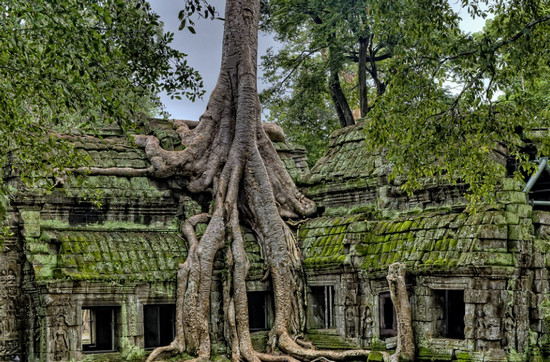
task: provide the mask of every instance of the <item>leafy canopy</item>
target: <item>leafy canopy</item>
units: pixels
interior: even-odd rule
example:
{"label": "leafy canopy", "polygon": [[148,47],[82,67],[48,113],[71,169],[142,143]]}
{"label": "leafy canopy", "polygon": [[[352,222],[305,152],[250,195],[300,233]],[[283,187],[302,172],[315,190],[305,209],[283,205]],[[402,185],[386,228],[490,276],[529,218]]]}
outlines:
{"label": "leafy canopy", "polygon": [[[93,132],[102,127],[116,123],[124,129],[132,129],[141,114],[150,114],[158,110],[160,105],[157,95],[161,90],[176,98],[186,97],[192,100],[203,94],[201,77],[186,63],[185,54],[170,47],[174,34],[163,32],[159,18],[145,0],[94,0],[90,1],[70,0],[10,0],[0,2],[0,119],[0,163],[6,177],[14,168],[21,176],[31,179],[45,169],[61,168],[75,165],[75,157],[68,146],[60,144],[57,133]],[[6,195],[10,192],[5,184],[0,183],[0,214],[5,208]]]}
{"label": "leafy canopy", "polygon": [[[262,94],[262,100],[272,117],[283,115],[284,119],[278,121],[285,127],[290,123],[288,115],[294,116],[290,137],[297,141],[301,132],[308,133],[310,121],[316,118],[322,121],[316,138],[327,140],[328,132],[337,127],[337,118],[342,125],[349,123],[342,120],[342,114],[335,112],[336,108],[349,108],[363,115],[371,111],[378,98],[383,97],[387,86],[396,71],[390,60],[405,49],[414,48],[416,52],[426,54],[439,53],[444,43],[449,42],[449,38],[458,35],[458,17],[446,1],[423,1],[401,0],[397,1],[347,0],[315,1],[295,0],[269,0],[265,7],[264,28],[273,33],[282,44],[282,48],[265,56],[263,65],[267,79],[273,86]],[[331,87],[338,82],[344,93],[339,97]],[[305,108],[303,100],[310,97],[311,105]],[[312,140],[304,140],[310,152]],[[330,127],[324,127],[326,119],[330,119]],[[432,21],[436,12],[438,21]],[[334,73],[339,74],[339,79],[335,79]]]}
{"label": "leafy canopy", "polygon": [[[530,130],[549,127],[548,87],[550,16],[550,4],[543,0],[461,0],[460,5],[476,20],[490,19],[481,33],[472,34],[461,31],[458,26],[459,16],[447,0],[386,0],[382,1],[354,0],[348,8],[342,1],[269,0],[267,8],[270,25],[284,45],[280,52],[269,55],[267,64],[268,79],[276,85],[267,96],[269,110],[296,116],[294,121],[297,134],[302,124],[310,125],[296,108],[302,108],[301,96],[308,95],[314,103],[320,100],[312,94],[321,94],[320,115],[324,112],[327,99],[326,86],[330,70],[333,65],[344,76],[355,64],[360,38],[366,34],[372,38],[371,45],[388,57],[367,65],[367,72],[377,69],[378,79],[384,86],[381,93],[372,74],[369,81],[369,113],[363,121],[367,123],[367,147],[387,150],[387,159],[395,165],[395,174],[403,175],[404,188],[409,191],[416,189],[427,179],[468,183],[473,201],[491,195],[499,177],[505,172],[503,164],[494,162],[495,150],[507,150],[520,162],[520,170],[530,170],[525,146]],[[353,109],[359,106],[351,94],[359,87],[358,78],[353,76],[346,94]],[[315,105],[303,114],[314,120]],[[284,82],[290,86],[290,91],[279,84]],[[284,101],[273,101],[280,96]],[[548,149],[538,149],[547,154]]]}
{"label": "leafy canopy", "polygon": [[370,147],[387,147],[388,159],[395,163],[397,173],[405,174],[405,188],[410,191],[420,186],[420,180],[427,178],[442,178],[448,182],[466,182],[469,186],[473,202],[485,197],[491,198],[497,181],[505,172],[504,164],[494,162],[495,150],[507,148],[520,164],[520,168],[529,169],[529,156],[525,151],[524,135],[528,137],[530,130],[549,127],[548,103],[541,102],[541,85],[548,76],[549,45],[547,39],[550,29],[550,7],[546,1],[491,1],[463,0],[462,4],[474,18],[491,18],[482,32],[475,34],[463,33],[433,54],[417,53],[414,48],[404,48],[389,61],[395,72],[384,98],[377,103],[369,123],[367,138]]}

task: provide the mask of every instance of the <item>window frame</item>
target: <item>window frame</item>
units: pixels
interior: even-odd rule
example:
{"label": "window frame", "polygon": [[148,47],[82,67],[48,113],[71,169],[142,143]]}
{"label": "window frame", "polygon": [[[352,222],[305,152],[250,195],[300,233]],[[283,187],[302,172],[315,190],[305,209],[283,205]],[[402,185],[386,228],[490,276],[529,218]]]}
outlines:
{"label": "window frame", "polygon": [[[83,306],[81,309],[81,318],[80,339],[82,352],[85,354],[104,353],[111,353],[117,351],[117,318],[119,307],[115,306],[106,306],[103,305],[99,306]],[[108,317],[108,313],[102,316],[103,319],[106,315],[109,320],[110,328],[108,329],[103,329],[103,331],[109,330],[110,334],[107,339],[110,339],[110,346],[104,349],[104,345],[98,345],[98,311],[104,312],[110,312],[110,317]],[[90,343],[85,344],[84,335],[84,325],[87,321],[89,323]],[[89,316],[88,320],[84,317],[85,311],[89,311]],[[103,335],[99,339],[103,339]]]}
{"label": "window frame", "polygon": [[[434,301],[434,307],[443,312],[444,328],[442,332],[440,330],[436,330],[437,334],[437,338],[442,338],[460,340],[465,340],[465,308],[466,304],[464,300],[465,289],[433,289]],[[461,312],[462,318],[456,316],[458,312]],[[438,322],[438,320],[434,320],[434,324]],[[443,300],[443,303],[438,302]],[[457,312],[457,305],[459,310]],[[452,319],[449,317],[452,315]]]}
{"label": "window frame", "polygon": [[[309,296],[310,302],[322,302],[322,305],[320,309],[323,313],[322,318],[323,319],[322,323],[323,325],[320,329],[336,329],[335,306],[336,295],[335,286],[331,284],[326,285],[315,285],[309,286]],[[322,300],[316,297],[322,293]],[[313,315],[312,310],[308,311],[308,315]],[[310,322],[307,323],[310,325]]]}
{"label": "window frame", "polygon": [[[393,337],[397,335],[397,318],[395,308],[391,299],[391,295],[389,291],[379,293],[379,328],[380,338],[384,339]],[[392,312],[392,323],[390,328],[386,324],[386,303],[388,299],[391,304]]]}

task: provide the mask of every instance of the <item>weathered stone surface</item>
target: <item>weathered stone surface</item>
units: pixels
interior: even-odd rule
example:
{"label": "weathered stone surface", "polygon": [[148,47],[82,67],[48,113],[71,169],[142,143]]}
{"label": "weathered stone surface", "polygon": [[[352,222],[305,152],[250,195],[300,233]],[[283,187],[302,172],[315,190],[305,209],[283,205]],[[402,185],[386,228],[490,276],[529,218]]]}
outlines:
{"label": "weathered stone surface", "polygon": [[[516,181],[504,179],[498,193],[498,204],[479,207],[474,214],[466,210],[462,186],[428,184],[412,196],[400,191],[401,179],[387,180],[392,168],[381,153],[369,154],[364,147],[363,125],[336,131],[331,138],[329,151],[308,174],[304,148],[280,141],[275,146],[291,175],[320,206],[320,216],[301,223],[297,231],[306,269],[306,283],[308,287],[328,294],[321,304],[332,298],[333,325],[331,331],[309,331],[320,347],[331,348],[391,348],[395,338],[380,329],[384,318],[383,295],[389,290],[385,278],[388,266],[397,260],[408,266],[407,282],[413,309],[413,325],[419,349],[418,360],[497,361],[516,350],[521,359],[530,348],[539,348],[548,357],[548,304],[550,253],[550,212],[532,210]],[[12,360],[16,352],[30,360],[80,360],[84,358],[81,341],[82,307],[115,306],[117,351],[107,355],[113,360],[143,355],[145,327],[144,305],[174,303],[176,267],[186,256],[186,243],[179,233],[183,220],[208,209],[208,199],[185,192],[185,181],[177,178],[162,180],[146,177],[91,176],[82,180],[72,178],[49,194],[40,189],[20,189],[12,219],[14,237],[0,247],[0,360]],[[98,167],[149,167],[144,153],[116,135],[101,138],[73,137],[74,145]],[[247,285],[250,292],[267,293],[265,308],[269,309],[269,284],[262,279],[266,273],[265,260],[252,232],[244,228],[244,239],[250,265]],[[212,307],[211,326],[215,350],[224,354],[222,290],[221,284],[223,261],[218,258],[211,293]],[[445,309],[441,305],[445,291],[461,291],[463,298],[463,339],[447,338],[445,333]],[[183,148],[171,125],[156,119],[149,131],[157,135],[166,149]],[[266,333],[255,336],[255,346],[265,346]],[[197,227],[198,235],[204,232],[204,224]],[[52,185],[53,180],[46,180],[43,186]],[[27,332],[20,338],[23,325]],[[99,207],[89,200],[101,202]]]}

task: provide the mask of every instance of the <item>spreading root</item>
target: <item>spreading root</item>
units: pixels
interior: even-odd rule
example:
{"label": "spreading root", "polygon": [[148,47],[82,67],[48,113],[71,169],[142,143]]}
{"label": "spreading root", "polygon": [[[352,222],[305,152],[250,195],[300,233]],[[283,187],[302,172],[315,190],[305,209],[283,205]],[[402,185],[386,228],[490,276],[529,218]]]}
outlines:
{"label": "spreading root", "polygon": [[[155,349],[146,361],[150,362],[167,354],[187,353],[198,357],[194,361],[207,361],[211,359],[211,346],[209,326],[211,290],[215,256],[225,252],[225,271],[223,279],[223,300],[224,336],[232,361],[338,361],[368,357],[370,350],[337,351],[315,350],[306,342],[298,342],[291,337],[299,335],[305,330],[305,280],[301,253],[294,236],[283,219],[303,217],[316,213],[315,203],[303,196],[294,184],[268,136],[276,140],[285,139],[282,131],[274,126],[263,127],[260,120],[260,108],[256,85],[257,39],[260,4],[259,0],[227,0],[226,5],[222,65],[217,85],[199,122],[175,121],[174,128],[186,148],[178,151],[163,150],[157,137],[145,135],[134,136],[135,143],[144,148],[152,167],[140,170],[119,169],[120,174],[127,176],[149,176],[165,178],[177,175],[188,179],[187,188],[191,193],[208,192],[213,196],[209,215],[201,214],[186,219],[181,229],[188,243],[187,258],[177,271],[176,310],[176,334],[174,342],[167,346]],[[261,353],[253,349],[250,335],[246,283],[249,265],[242,235],[241,224],[249,226],[255,233],[266,262],[274,295],[275,318],[268,340],[269,353]],[[206,229],[199,241],[194,228],[200,223],[207,223]],[[93,174],[116,174],[116,170],[87,169]],[[286,355],[273,354],[277,349]]]}

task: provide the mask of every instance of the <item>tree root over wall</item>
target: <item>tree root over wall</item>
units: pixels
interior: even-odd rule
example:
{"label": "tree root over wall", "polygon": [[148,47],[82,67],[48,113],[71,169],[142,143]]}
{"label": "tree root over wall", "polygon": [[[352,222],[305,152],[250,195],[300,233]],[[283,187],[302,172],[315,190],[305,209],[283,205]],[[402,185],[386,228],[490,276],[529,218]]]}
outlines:
{"label": "tree root over wall", "polygon": [[[304,299],[304,274],[299,247],[292,233],[283,218],[308,216],[316,211],[316,205],[300,193],[292,181],[261,124],[259,102],[256,85],[257,38],[260,0],[227,0],[226,7],[222,62],[218,83],[199,122],[173,121],[176,131],[186,148],[180,151],[169,151],[162,149],[156,136],[135,135],[135,143],[144,148],[152,167],[136,171],[135,175],[149,175],[162,178],[178,175],[185,176],[189,181],[187,188],[192,192],[211,192],[213,202],[210,213],[197,215],[185,221],[182,231],[189,245],[187,259],[179,268],[177,275],[176,328],[175,340],[169,345],[155,349],[146,361],[153,361],[162,355],[185,353],[197,356],[196,361],[211,360],[211,345],[209,328],[210,296],[214,259],[218,252],[225,250],[225,261],[228,272],[223,282],[224,333],[233,361],[281,361],[346,360],[369,356],[369,350],[329,351],[308,348],[308,343],[298,340],[305,327]],[[250,336],[246,288],[246,278],[249,267],[241,230],[241,224],[249,226],[255,233],[264,252],[274,292],[275,321],[268,339],[269,352],[278,349],[285,355],[258,352],[253,349]],[[208,223],[205,233],[198,240],[194,229],[197,223]],[[116,169],[89,169],[93,174],[118,174]],[[134,172],[128,169],[119,169],[120,175],[133,176]],[[397,281],[396,294],[402,292]]]}

